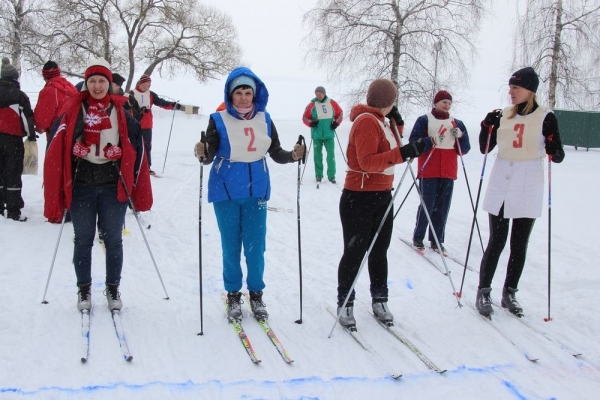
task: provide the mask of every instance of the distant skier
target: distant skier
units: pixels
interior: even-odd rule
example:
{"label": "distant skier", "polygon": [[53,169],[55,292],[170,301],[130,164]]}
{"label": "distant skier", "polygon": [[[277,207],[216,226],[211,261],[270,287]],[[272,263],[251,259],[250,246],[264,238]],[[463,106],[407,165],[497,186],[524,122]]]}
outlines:
{"label": "distant skier", "polygon": [[33,118],[33,112],[28,96],[20,89],[19,74],[8,58],[3,57],[0,72],[0,213],[3,217],[6,209],[6,217],[13,220],[23,222],[28,219],[21,215],[21,210],[24,206],[22,195],[22,182],[21,175],[23,170],[24,152],[23,137],[27,136],[30,141],[36,141]]}
{"label": "distant skier", "polygon": [[512,220],[510,247],[506,277],[503,285],[501,305],[517,316],[522,316],[523,310],[515,295],[518,290],[518,284],[524,268],[529,238],[536,218],[540,217],[542,213],[544,180],[543,168],[545,156],[549,155],[553,163],[561,163],[565,156],[560,137],[557,119],[551,110],[537,103],[536,93],[539,83],[538,75],[530,66],[517,71],[509,78],[509,93],[513,106],[488,113],[481,125],[479,140],[481,153],[485,153],[489,129],[492,128],[489,151],[498,146],[498,155],[492,170],[482,208],[489,213],[489,241],[481,261],[478,289],[476,299],[476,308],[482,316],[490,317],[493,313],[491,294],[491,286],[500,256],[505,246],[508,236],[510,220]]}
{"label": "distant skier", "polygon": [[[457,158],[460,154],[466,155],[470,150],[470,143],[466,128],[462,121],[455,118],[449,113],[452,105],[452,95],[445,90],[441,90],[434,95],[433,103],[434,107],[430,112],[419,117],[413,127],[409,140],[411,142],[421,138],[425,140],[427,150],[418,158],[419,182],[419,188],[441,248],[437,248],[431,226],[428,237],[431,248],[446,255],[446,251],[443,245],[445,238],[445,228],[450,208],[453,192],[454,182],[457,178],[458,165]],[[418,208],[415,227],[413,235],[413,246],[418,250],[424,250],[423,240],[428,227],[428,219],[422,204]]]}
{"label": "distant skier", "polygon": [[327,96],[324,86],[318,86],[315,90],[315,96],[307,106],[304,111],[302,120],[305,125],[311,127],[311,136],[313,143],[316,181],[320,183],[324,175],[324,170],[322,149],[325,147],[327,155],[327,178],[332,183],[336,183],[335,142],[336,129],[343,122],[343,111],[337,102]]}
{"label": "distant skier", "polygon": [[151,169],[152,161],[151,155],[152,145],[152,135],[153,121],[152,106],[155,105],[167,110],[184,110],[179,103],[165,100],[161,98],[155,93],[149,90],[151,86],[151,78],[148,74],[143,74],[137,83],[135,88],[131,91],[141,112],[141,117],[139,121],[141,126],[141,131],[147,155],[149,171],[152,176],[157,174]]}

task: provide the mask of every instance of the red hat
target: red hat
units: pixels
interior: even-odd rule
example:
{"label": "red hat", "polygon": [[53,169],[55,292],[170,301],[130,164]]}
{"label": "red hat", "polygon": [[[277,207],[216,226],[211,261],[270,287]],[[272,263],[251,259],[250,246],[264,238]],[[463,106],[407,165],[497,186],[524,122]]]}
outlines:
{"label": "red hat", "polygon": [[97,75],[101,75],[107,78],[109,82],[112,82],[112,75],[109,64],[106,60],[102,58],[97,58],[99,59],[94,59],[90,61],[86,70],[84,74],[84,79],[86,82],[90,76]]}
{"label": "red hat", "polygon": [[60,76],[61,72],[60,68],[59,67],[56,62],[49,60],[44,65],[42,71],[42,77],[48,80],[55,77]]}
{"label": "red hat", "polygon": [[452,97],[450,93],[444,90],[441,90],[436,93],[436,94],[433,101],[433,104],[435,104],[442,100],[448,100],[452,101]]}
{"label": "red hat", "polygon": [[137,84],[138,85],[147,82],[151,82],[151,78],[150,75],[144,74],[143,74],[139,80]]}

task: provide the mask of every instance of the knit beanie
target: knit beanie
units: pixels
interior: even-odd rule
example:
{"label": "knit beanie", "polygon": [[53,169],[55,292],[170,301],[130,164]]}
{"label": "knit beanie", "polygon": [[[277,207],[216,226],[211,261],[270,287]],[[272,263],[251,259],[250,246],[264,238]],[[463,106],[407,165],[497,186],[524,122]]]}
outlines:
{"label": "knit beanie", "polygon": [[112,75],[113,81],[111,82],[113,82],[119,86],[122,86],[126,79],[124,77],[117,73],[115,73]]}
{"label": "knit beanie", "polygon": [[49,60],[44,65],[42,70],[42,74],[43,78],[48,79],[48,80],[55,77],[60,76],[61,72],[61,71],[57,63],[53,61]]}
{"label": "knit beanie", "polygon": [[434,105],[440,101],[443,100],[448,100],[452,101],[452,97],[450,93],[444,90],[439,90],[434,97],[433,103]]}
{"label": "knit beanie", "polygon": [[112,82],[112,75],[109,64],[106,60],[102,58],[92,59],[88,64],[88,66],[84,74],[84,79],[87,83],[88,78],[94,75],[100,75],[105,77],[108,79],[109,83]]}
{"label": "knit beanie", "polygon": [[14,66],[10,64],[10,61],[7,57],[3,57],[2,60],[0,72],[0,77],[3,78],[8,78],[12,79],[17,80],[19,79],[19,75],[17,70],[14,67]]}
{"label": "knit beanie", "polygon": [[324,87],[323,86],[319,86],[315,89],[315,93],[321,93],[325,95],[326,95],[326,91]]}
{"label": "knit beanie", "polygon": [[229,96],[237,87],[242,86],[250,86],[252,89],[254,94],[256,94],[256,84],[254,80],[254,79],[249,76],[245,75],[240,75],[232,80],[229,84]]}
{"label": "knit beanie", "polygon": [[394,104],[397,99],[397,89],[395,85],[390,79],[378,78],[373,81],[369,86],[366,97],[367,105],[376,108],[385,108]]}
{"label": "knit beanie", "polygon": [[143,83],[148,82],[152,83],[151,82],[151,78],[150,75],[144,74],[140,77],[140,78],[138,82],[137,83],[138,86]]}
{"label": "knit beanie", "polygon": [[522,87],[535,93],[539,85],[539,79],[537,74],[532,67],[527,67],[517,71],[510,77],[509,81],[509,85],[513,85]]}

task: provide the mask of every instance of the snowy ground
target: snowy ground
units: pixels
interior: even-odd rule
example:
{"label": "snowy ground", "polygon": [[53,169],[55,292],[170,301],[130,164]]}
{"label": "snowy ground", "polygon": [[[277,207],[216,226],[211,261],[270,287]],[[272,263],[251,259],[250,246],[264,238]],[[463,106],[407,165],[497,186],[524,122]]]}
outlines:
{"label": "snowy ground", "polygon": [[[323,183],[320,189],[315,188],[312,159],[307,163],[300,198],[303,299],[302,325],[294,323],[300,316],[298,271],[297,164],[278,165],[270,161],[273,188],[269,214],[265,297],[272,326],[295,363],[286,365],[257,324],[247,314],[243,325],[263,363],[253,365],[226,319],[220,293],[223,289],[219,235],[212,206],[202,201],[203,279],[203,336],[198,336],[200,325],[198,230],[200,166],[191,151],[208,119],[177,112],[163,178],[152,180],[155,200],[153,210],[143,216],[153,227],[144,231],[171,299],[167,300],[133,214],[127,216],[126,227],[130,234],[124,237],[125,261],[121,290],[124,303],[123,320],[133,358],[131,364],[123,361],[103,294],[104,256],[98,245],[93,248],[93,300],[90,360],[80,364],[80,315],[76,308],[76,287],[72,262],[72,225],[65,225],[46,298],[48,305],[41,304],[60,226],[46,223],[43,214],[42,177],[24,176],[25,224],[0,218],[0,268],[3,288],[0,297],[0,399],[239,399],[360,399],[365,398],[476,399],[597,399],[600,392],[600,321],[597,228],[599,221],[595,206],[599,193],[597,173],[600,169],[600,152],[568,149],[564,164],[552,165],[552,271],[551,322],[543,322],[548,315],[548,212],[536,222],[518,296],[526,312],[526,320],[555,341],[533,332],[498,310],[496,322],[511,332],[514,339],[540,360],[533,363],[469,307],[474,300],[478,275],[467,270],[463,291],[462,308],[458,307],[450,280],[398,239],[411,237],[419,197],[413,190],[395,220],[394,239],[389,251],[390,306],[399,327],[422,351],[447,372],[443,376],[431,371],[410,351],[376,323],[369,313],[368,277],[365,270],[357,285],[356,315],[359,331],[374,348],[373,354],[364,350],[338,327],[328,339],[334,321],[325,308],[335,307],[337,266],[343,249],[338,203],[343,184],[344,159],[337,147],[338,184]],[[447,228],[446,245],[450,254],[464,260],[473,216],[461,167]],[[153,169],[162,172],[172,113],[156,112]],[[299,120],[275,120],[285,149],[290,149],[300,134],[309,134]],[[476,196],[484,157],[475,150],[464,158],[471,191]],[[508,251],[504,251],[493,286],[493,297],[499,301]],[[447,258],[454,287],[459,289],[464,269]],[[469,264],[478,268],[482,252],[478,238],[474,240]],[[396,209],[411,185],[409,173],[396,196]],[[576,359],[556,342],[566,342],[584,355]],[[484,243],[487,237],[487,216],[482,212],[478,215]],[[344,147],[350,124],[346,121],[337,132]],[[473,138],[477,133],[477,121],[466,121]],[[495,157],[491,153],[481,195]],[[405,169],[403,165],[396,167],[396,186]],[[398,381],[389,377],[394,373],[404,374]],[[209,168],[204,169],[205,189]]]}

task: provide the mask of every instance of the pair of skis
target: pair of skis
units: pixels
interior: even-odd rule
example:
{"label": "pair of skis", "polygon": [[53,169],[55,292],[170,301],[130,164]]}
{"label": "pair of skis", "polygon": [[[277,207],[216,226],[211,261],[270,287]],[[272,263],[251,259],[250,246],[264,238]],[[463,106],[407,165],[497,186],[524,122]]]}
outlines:
{"label": "pair of skis", "polygon": [[[124,360],[128,362],[132,361],[133,357],[130,352],[122,322],[120,310],[111,310],[114,329],[121,349]],[[85,309],[81,311],[82,319],[82,351],[81,362],[85,363],[88,361],[90,352],[90,324],[91,318],[89,309]]]}
{"label": "pair of skis", "polygon": [[[251,361],[258,365],[261,361],[258,357],[243,327],[240,319],[229,320],[248,355]],[[254,318],[256,320],[277,350],[284,361],[289,364],[293,362],[293,361],[288,354],[283,345],[269,324],[266,319]],[[225,293],[222,293],[222,297],[225,304],[225,311],[227,312],[228,305],[227,304],[227,297]],[[249,299],[247,294],[244,294],[247,303],[249,304]]]}
{"label": "pair of skis", "polygon": [[[416,356],[431,370],[440,374],[444,373],[448,370],[439,367],[422,351],[412,342],[406,337],[400,329],[391,322],[384,322],[380,320],[371,312],[370,313],[378,323],[398,340]],[[380,357],[378,353],[377,353],[363,336],[359,334],[355,327],[349,328],[350,327],[341,326],[345,331],[350,334],[353,339],[364,349]],[[331,307],[327,307],[327,311],[336,319],[337,315]],[[402,377],[402,374],[392,374],[391,377],[395,379]]]}

